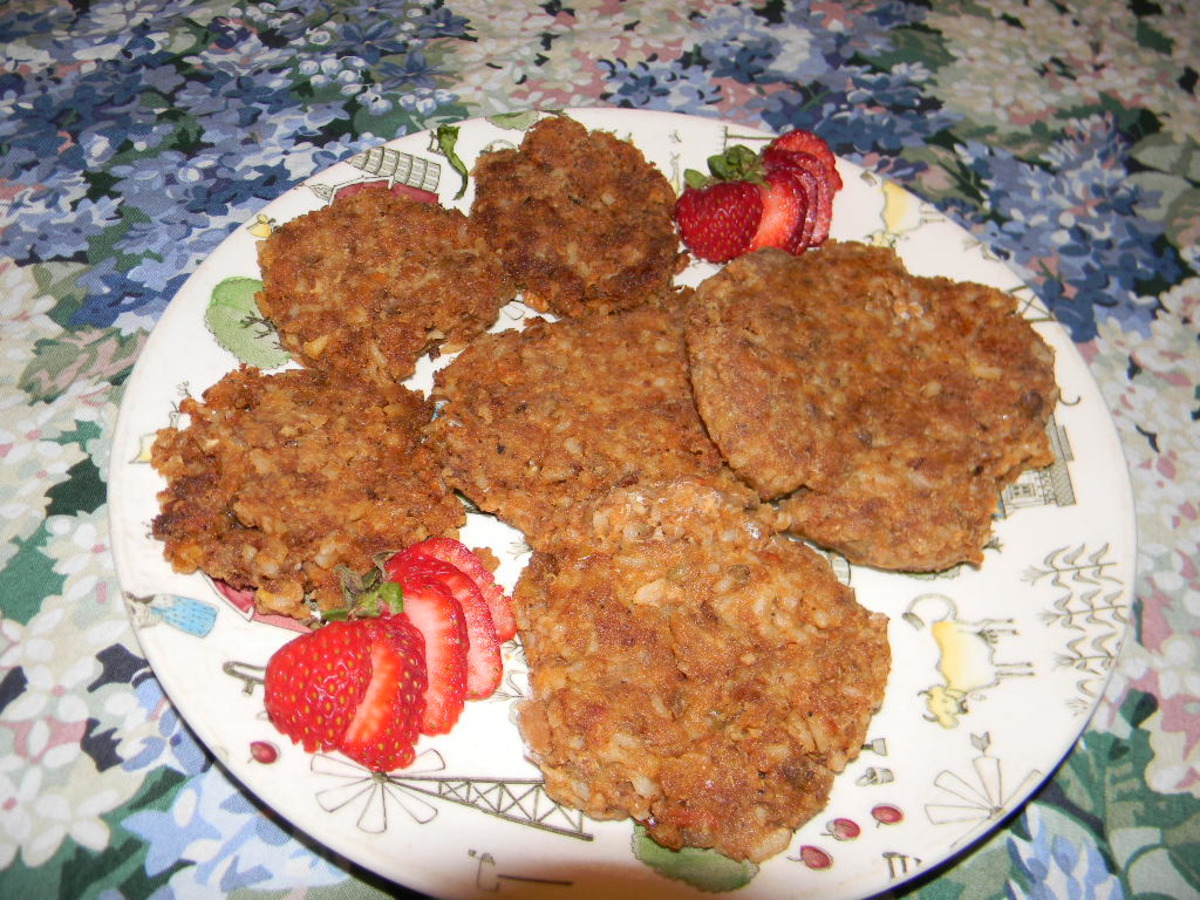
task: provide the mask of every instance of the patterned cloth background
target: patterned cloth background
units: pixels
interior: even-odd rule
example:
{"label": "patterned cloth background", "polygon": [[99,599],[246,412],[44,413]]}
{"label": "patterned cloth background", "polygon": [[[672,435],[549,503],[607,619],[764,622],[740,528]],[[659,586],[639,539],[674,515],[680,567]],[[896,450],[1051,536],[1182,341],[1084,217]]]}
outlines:
{"label": "patterned cloth background", "polygon": [[365,0],[361,2],[182,0],[9,0],[0,7],[0,723],[0,894],[7,897],[368,896],[391,889],[298,838],[237,788],[197,742],[162,695],[127,622],[107,545],[105,491],[108,445],[125,378],[148,332],[189,273],[226,235],[301,178],[388,138],[465,117],[525,109],[608,104],[714,116],[773,129],[811,127],[841,155],[906,185],[963,224],[1026,279],[1070,332],[1100,384],[1118,425],[1136,491],[1140,544],[1136,620],[1105,697],[1083,741],[1033,802],[968,856],[897,893],[918,897],[1200,897],[1200,56],[1200,16],[1180,1],[1122,0],[643,2],[612,0]]}

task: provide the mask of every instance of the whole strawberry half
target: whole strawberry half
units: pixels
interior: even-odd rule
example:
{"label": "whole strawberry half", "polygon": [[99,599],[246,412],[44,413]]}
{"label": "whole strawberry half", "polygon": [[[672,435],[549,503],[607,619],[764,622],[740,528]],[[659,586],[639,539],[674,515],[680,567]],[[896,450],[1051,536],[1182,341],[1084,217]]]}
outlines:
{"label": "whole strawberry half", "polygon": [[674,214],[682,240],[692,253],[701,259],[712,262],[724,262],[746,252],[759,228],[763,213],[763,200],[757,185],[745,180],[717,181],[703,186],[687,187],[676,201]]}
{"label": "whole strawberry half", "polygon": [[331,622],[282,646],[269,660],[265,676],[265,705],[270,720],[280,732],[309,752],[338,750],[373,771],[389,771],[411,765],[424,713],[426,682],[423,638],[403,615],[384,618]]}

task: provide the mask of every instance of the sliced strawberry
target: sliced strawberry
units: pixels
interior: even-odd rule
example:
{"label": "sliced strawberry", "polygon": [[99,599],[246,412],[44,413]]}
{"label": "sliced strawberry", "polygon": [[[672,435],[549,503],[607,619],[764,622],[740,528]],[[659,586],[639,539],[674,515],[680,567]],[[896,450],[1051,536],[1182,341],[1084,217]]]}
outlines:
{"label": "sliced strawberry", "polygon": [[510,599],[478,556],[462,543],[451,538],[436,537],[424,540],[405,549],[401,554],[428,556],[451,564],[471,578],[479,589],[490,609],[498,640],[502,642],[512,639],[516,634],[516,626]]}
{"label": "sliced strawberry", "polygon": [[468,639],[462,608],[449,589],[434,579],[412,577],[403,584],[403,613],[423,635],[427,678],[424,715],[421,727],[422,733],[429,735],[448,733],[459,717],[465,704]]}
{"label": "sliced strawberry", "polygon": [[843,184],[837,169],[836,158],[826,142],[816,134],[802,129],[795,129],[779,136],[770,143],[762,155],[765,164],[774,151],[801,152],[816,157],[824,165],[833,193],[841,189]]}
{"label": "sliced strawberry", "polygon": [[358,623],[371,635],[370,652],[371,676],[364,696],[348,725],[340,744],[341,751],[373,771],[388,771],[409,766],[415,757],[415,744],[418,739],[425,712],[426,670],[424,644],[421,634],[406,616],[399,615],[382,619],[364,620]]}
{"label": "sliced strawberry", "polygon": [[284,645],[269,659],[265,676],[265,706],[270,719],[277,729],[310,752],[339,750],[373,771],[389,771],[412,763],[424,709],[425,667],[421,635],[409,622],[396,619],[369,619],[331,622]]}
{"label": "sliced strawberry", "polygon": [[794,166],[783,169],[801,184],[806,201],[802,226],[793,236],[792,242],[786,248],[790,253],[797,254],[815,245],[814,236],[818,224],[822,190],[826,190],[822,185],[820,178],[808,169]]}
{"label": "sliced strawberry", "polygon": [[[675,217],[682,238],[696,256],[721,263],[745,252],[773,246],[794,254],[823,242],[828,237],[834,195],[842,186],[835,156],[824,141],[813,133],[797,129],[775,138],[760,154],[738,144],[708,158],[709,175],[690,169],[685,172],[686,189],[676,202]],[[745,229],[754,216],[746,212],[754,205],[746,199],[752,190],[757,194],[762,207],[749,240],[737,228]]]}
{"label": "sliced strawberry", "polygon": [[786,171],[805,180],[809,184],[813,200],[810,220],[809,236],[801,249],[821,244],[827,239],[832,218],[833,199],[836,189],[830,179],[828,167],[817,157],[806,152],[773,150],[769,147],[764,153],[763,162],[770,172]]}
{"label": "sliced strawberry", "polygon": [[500,684],[503,672],[501,651],[490,609],[474,581],[456,566],[431,556],[401,553],[392,556],[384,566],[387,577],[405,587],[410,580],[434,579],[447,587],[458,601],[463,610],[468,639],[466,694],[468,700],[480,699],[490,696]]}
{"label": "sliced strawberry", "polygon": [[808,206],[808,198],[803,184],[790,171],[778,170],[767,173],[764,184],[756,186],[762,198],[763,210],[760,224],[749,245],[751,251],[766,247],[773,247],[788,250],[796,246],[802,235]]}
{"label": "sliced strawberry", "polygon": [[763,201],[757,186],[747,181],[716,181],[704,187],[687,187],[676,201],[674,214],[683,242],[696,257],[712,262],[724,262],[747,251],[763,217]]}
{"label": "sliced strawberry", "polygon": [[357,623],[335,622],[291,640],[274,653],[268,662],[265,675],[265,707],[271,721],[279,731],[309,752],[337,750],[348,725],[368,689],[371,670],[371,635]]}

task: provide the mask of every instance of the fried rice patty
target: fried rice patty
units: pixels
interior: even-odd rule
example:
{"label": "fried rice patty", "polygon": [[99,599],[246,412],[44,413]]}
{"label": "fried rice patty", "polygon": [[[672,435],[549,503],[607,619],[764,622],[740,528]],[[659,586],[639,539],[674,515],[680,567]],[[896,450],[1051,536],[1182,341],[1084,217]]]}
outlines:
{"label": "fried rice patty", "polygon": [[767,498],[783,498],[778,505],[796,532],[855,561],[886,569],[937,571],[960,562],[980,563],[1000,491],[1025,469],[1054,461],[1044,428],[1057,400],[1053,352],[1019,313],[1013,296],[987,286],[909,275],[893,250],[835,241],[799,257],[769,250],[741,257],[699,287],[688,312],[687,335],[692,381],[702,418],[731,467]]}
{"label": "fried rice patty", "polygon": [[152,464],[168,481],[159,495],[161,512],[152,523],[153,536],[164,542],[164,554],[178,572],[202,571],[239,589],[254,589],[259,611],[309,618],[305,597],[310,593],[322,610],[342,605],[342,592],[335,568],[341,565],[361,574],[373,568],[373,555],[396,550],[432,535],[451,534],[466,520],[461,502],[440,482],[435,458],[421,442],[421,429],[432,417],[432,405],[420,395],[395,385],[388,393],[370,384],[306,368],[269,374],[241,366],[204,392],[202,401],[187,397],[179,407],[190,423],[158,431],[152,450]]}
{"label": "fried rice patty", "polygon": [[505,149],[481,154],[474,168],[475,195],[469,215],[482,229],[533,308],[565,317],[632,309],[652,297],[666,295],[682,263],[672,217],[676,194],[667,180],[633,144],[602,131],[590,131],[565,115],[542,118],[527,132],[519,149]]}
{"label": "fried rice patty", "polygon": [[702,427],[691,395],[681,323],[665,310],[646,308],[609,316],[551,321],[533,318],[523,330],[484,334],[436,375],[432,398],[442,404],[430,430],[431,441],[443,462],[445,480],[481,508],[524,532],[531,547],[572,538],[576,507],[615,486],[690,474],[732,478]]}
{"label": "fried rice patty", "polygon": [[531,697],[518,705],[519,728],[553,798],[598,819],[634,817],[665,847],[711,847],[730,858],[760,861],[785,849],[794,830],[825,806],[833,779],[864,745],[869,718],[881,703],[891,660],[884,616],[866,611],[837,579],[827,561],[805,545],[764,532],[739,502],[691,480],[616,490],[595,508],[591,553],[535,553],[514,590],[514,607],[531,673]]}
{"label": "fried rice patty", "polygon": [[405,198],[382,188],[369,188],[350,195],[339,195],[331,204],[279,226],[257,248],[264,286],[257,298],[261,312],[277,327],[282,345],[307,366],[353,373],[387,383],[407,379],[421,356],[439,347],[447,352],[456,351],[494,322],[500,307],[515,296],[515,289],[494,252],[461,212]]}

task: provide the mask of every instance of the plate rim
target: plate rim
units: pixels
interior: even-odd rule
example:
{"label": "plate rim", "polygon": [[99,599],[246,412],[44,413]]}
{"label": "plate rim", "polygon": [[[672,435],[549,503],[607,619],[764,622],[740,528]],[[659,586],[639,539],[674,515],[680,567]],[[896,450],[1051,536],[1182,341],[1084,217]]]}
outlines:
{"label": "plate rim", "polygon": [[[137,398],[139,384],[148,377],[159,346],[188,314],[186,305],[176,301],[219,270],[222,249],[244,231],[245,222],[239,224],[202,260],[171,299],[150,332],[124,385],[113,433],[113,451],[107,471],[107,502],[114,562],[122,594],[128,597],[129,567],[123,554],[133,551],[117,539],[126,525],[116,520],[123,508],[129,462],[117,452],[135,417],[130,403]],[[1121,483],[1110,485],[1111,501],[1119,512],[1125,573],[1124,610],[1131,612],[1136,574],[1138,539],[1132,480],[1114,419],[1092,373],[1063,327],[1053,318],[1044,324],[1053,333],[1056,356],[1061,345],[1070,348],[1076,377],[1082,376],[1104,412],[1100,425],[1108,429],[1103,446],[1114,459],[1108,465],[1122,473]],[[190,704],[180,694],[176,678],[162,675],[167,663],[159,655],[155,639],[131,618],[131,627],[153,671],[179,715],[192,728],[225,773],[266,806],[275,810],[279,806],[239,768],[213,749],[222,743],[207,721],[197,724],[185,710]],[[683,126],[699,124],[735,129],[738,134],[770,139],[771,131],[721,118],[662,111],[597,106],[569,108],[561,111],[591,128],[637,131],[628,124],[634,119]],[[914,877],[942,871],[1001,826],[1000,822],[981,824],[962,844],[901,879],[872,887],[869,892],[840,895],[868,897],[880,890],[894,889]],[[1083,735],[1102,702],[1104,689],[1112,675],[1111,666],[1093,703],[1059,753],[1056,749],[1054,765],[1008,809],[1005,818],[1017,813],[1055,772]],[[317,843],[392,881],[396,875],[381,871],[355,854],[353,841],[333,840],[290,815],[286,815],[291,827]],[[342,160],[303,179],[263,206],[262,214],[289,205],[296,194],[348,161]],[[397,137],[380,146],[390,146],[429,137],[431,129]],[[396,882],[437,894],[439,885],[424,880]],[[453,123],[460,127],[487,121],[492,117],[476,117]],[[1116,653],[1129,637],[1128,618],[1117,643]],[[941,212],[938,216],[965,235],[970,233]],[[844,159],[838,162],[860,172],[867,171]],[[1015,282],[1024,282],[1010,269]]]}

